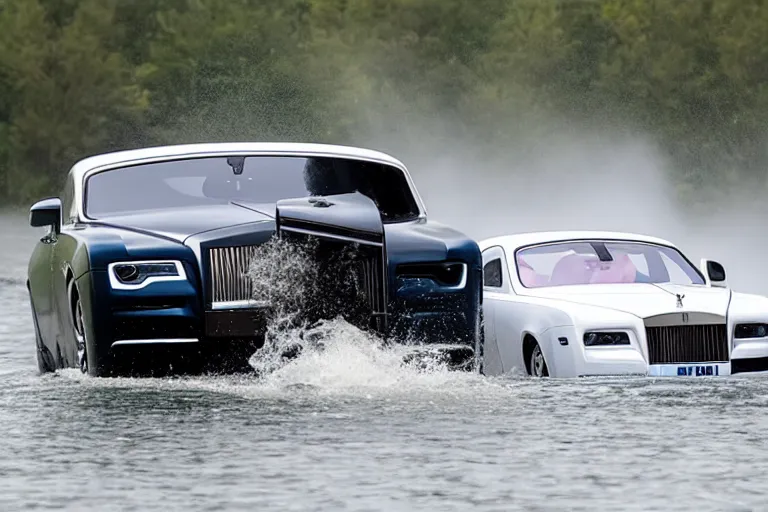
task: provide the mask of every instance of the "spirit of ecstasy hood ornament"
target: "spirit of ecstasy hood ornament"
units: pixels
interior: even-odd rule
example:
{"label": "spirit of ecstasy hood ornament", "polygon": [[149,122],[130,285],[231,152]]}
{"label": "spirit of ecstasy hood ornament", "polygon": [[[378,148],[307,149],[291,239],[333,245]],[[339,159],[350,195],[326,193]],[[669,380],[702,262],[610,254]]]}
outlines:
{"label": "spirit of ecstasy hood ornament", "polygon": [[683,306],[683,304],[682,299],[686,296],[683,294],[676,294],[677,301],[676,305],[678,308],[682,308]]}

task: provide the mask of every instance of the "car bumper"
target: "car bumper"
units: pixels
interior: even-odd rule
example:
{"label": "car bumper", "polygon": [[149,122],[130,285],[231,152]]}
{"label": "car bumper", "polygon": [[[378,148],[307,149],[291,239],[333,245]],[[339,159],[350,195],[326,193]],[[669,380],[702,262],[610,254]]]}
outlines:
{"label": "car bumper", "polygon": [[768,339],[750,339],[734,340],[734,345],[731,358],[733,373],[761,372],[768,371]]}
{"label": "car bumper", "polygon": [[481,277],[479,270],[470,268],[467,280],[463,288],[454,290],[411,288],[399,285],[390,304],[389,334],[392,338],[403,341],[415,341],[431,344],[453,344],[474,346],[481,330],[480,320],[481,300],[482,300]]}
{"label": "car bumper", "polygon": [[584,362],[579,376],[624,375],[639,375],[659,377],[708,376],[723,376],[731,374],[731,362],[690,362],[670,364],[648,364],[640,352],[633,348],[613,347],[586,349]]}
{"label": "car bumper", "polygon": [[734,346],[731,355],[731,359],[755,359],[768,357],[768,339],[747,339],[743,340],[734,340]]}
{"label": "car bumper", "polygon": [[604,347],[585,347],[580,344],[571,342],[564,346],[557,341],[561,338],[579,339],[572,327],[555,328],[548,332],[550,338],[550,354],[545,354],[551,375],[558,377],[617,376],[688,377],[706,377],[727,376],[735,373],[768,371],[768,339],[735,340],[729,361],[694,361],[669,364],[648,364],[637,339],[632,336],[632,344],[628,346]]}

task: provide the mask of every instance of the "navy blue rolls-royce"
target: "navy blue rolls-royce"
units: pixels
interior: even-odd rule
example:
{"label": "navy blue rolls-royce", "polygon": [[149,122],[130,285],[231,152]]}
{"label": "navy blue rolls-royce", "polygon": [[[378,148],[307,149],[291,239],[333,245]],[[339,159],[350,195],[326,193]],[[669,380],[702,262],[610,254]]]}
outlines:
{"label": "navy blue rolls-royce", "polygon": [[[77,162],[69,172],[61,197],[42,200],[30,209],[30,224],[48,229],[30,256],[28,284],[36,336],[38,365],[41,373],[71,366],[93,376],[124,375],[141,366],[156,375],[165,371],[208,372],[247,370],[249,357],[263,346],[269,304],[255,294],[249,266],[257,248],[276,238],[298,243],[314,242],[313,254],[323,276],[323,301],[336,307],[319,309],[318,317],[340,316],[395,343],[411,339],[474,350],[479,342],[482,293],[481,256],[477,243],[457,231],[430,220],[404,164],[381,152],[332,145],[275,143],[219,143],[156,147],[97,155]],[[347,251],[355,255],[342,267],[330,267],[332,258]],[[352,278],[359,284],[353,288],[333,284]]]}

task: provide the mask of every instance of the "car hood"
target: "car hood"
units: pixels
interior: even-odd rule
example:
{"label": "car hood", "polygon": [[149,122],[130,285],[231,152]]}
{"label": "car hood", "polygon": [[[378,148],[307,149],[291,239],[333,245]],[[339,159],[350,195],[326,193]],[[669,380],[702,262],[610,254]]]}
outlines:
{"label": "car hood", "polygon": [[[594,306],[627,313],[643,318],[674,312],[701,312],[723,316],[727,313],[731,297],[730,290],[722,288],[713,288],[702,286],[687,286],[679,285],[634,283],[632,284],[600,284],[551,287],[525,290],[524,295],[560,301],[566,303]],[[681,297],[682,306],[678,301],[678,293]]]}
{"label": "car hood", "polygon": [[173,239],[182,243],[191,236],[205,232],[249,223],[273,220],[274,216],[274,205],[253,205],[234,203],[200,206],[162,210],[156,210],[119,216],[112,216],[99,219],[96,224],[130,230],[152,235]]}

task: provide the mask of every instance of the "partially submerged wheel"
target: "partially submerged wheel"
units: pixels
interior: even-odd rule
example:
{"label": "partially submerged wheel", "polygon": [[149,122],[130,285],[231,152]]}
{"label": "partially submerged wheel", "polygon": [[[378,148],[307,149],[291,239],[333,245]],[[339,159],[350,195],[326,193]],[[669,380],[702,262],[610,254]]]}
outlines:
{"label": "partially submerged wheel", "polygon": [[88,366],[87,347],[85,329],[85,325],[83,319],[83,311],[81,302],[79,296],[75,296],[75,303],[73,307],[74,328],[74,332],[77,348],[77,359],[78,365],[82,373],[88,374]]}
{"label": "partially submerged wheel", "polygon": [[529,367],[531,376],[536,377],[549,377],[548,368],[539,344],[535,342],[530,358]]}
{"label": "partially submerged wheel", "polygon": [[77,365],[83,374],[88,374],[89,372],[87,337],[84,318],[84,314],[81,300],[73,279],[68,286],[68,294],[70,299],[73,330],[74,337],[76,344]]}

